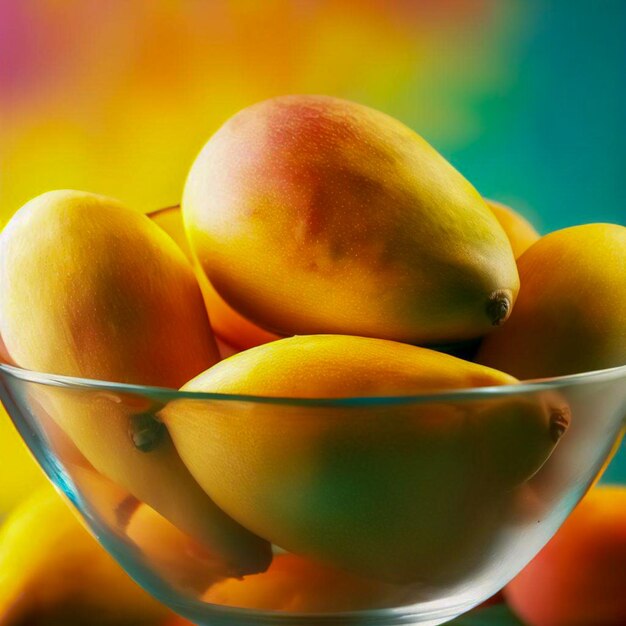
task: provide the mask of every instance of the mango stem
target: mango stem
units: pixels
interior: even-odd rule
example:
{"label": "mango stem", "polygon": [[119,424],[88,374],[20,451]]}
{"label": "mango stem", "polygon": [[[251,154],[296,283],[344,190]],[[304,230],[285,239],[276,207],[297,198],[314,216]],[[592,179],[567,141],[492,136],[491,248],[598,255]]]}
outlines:
{"label": "mango stem", "polygon": [[142,452],[150,452],[159,446],[163,440],[167,431],[165,425],[155,419],[154,415],[150,412],[133,415],[130,420],[129,433],[134,446]]}
{"label": "mango stem", "polygon": [[494,292],[489,296],[486,307],[486,313],[493,326],[499,326],[503,324],[509,316],[511,311],[511,293],[507,290],[499,290]]}

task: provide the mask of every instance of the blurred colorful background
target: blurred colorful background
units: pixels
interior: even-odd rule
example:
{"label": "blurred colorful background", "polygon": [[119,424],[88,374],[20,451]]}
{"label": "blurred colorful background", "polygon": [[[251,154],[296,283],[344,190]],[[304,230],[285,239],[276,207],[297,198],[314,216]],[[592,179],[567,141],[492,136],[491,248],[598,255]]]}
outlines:
{"label": "blurred colorful background", "polygon": [[[626,80],[626,3],[620,0],[405,0],[77,0],[0,0],[0,226],[29,198],[52,188],[77,188],[114,196],[143,212],[178,202],[188,166],[209,135],[234,112],[256,101],[284,93],[324,93],[353,99],[393,114],[423,135],[487,196],[505,202],[522,212],[543,232],[577,223],[602,220],[626,224]],[[43,480],[3,413],[0,417],[0,518]],[[626,480],[626,455],[621,452],[604,477],[611,482]]]}
{"label": "blurred colorful background", "polygon": [[351,98],[384,110],[416,129],[441,151],[485,194],[511,203],[535,219],[543,231],[595,218],[624,222],[626,132],[623,123],[626,99],[623,63],[626,56],[626,3],[614,0],[591,4],[582,0],[263,0],[132,0],[0,0],[1,211],[4,219],[34,194],[56,187],[73,187],[111,194],[145,211],[177,200],[191,159],[212,132],[231,114],[255,101],[279,94],[298,92],[326,93]]}

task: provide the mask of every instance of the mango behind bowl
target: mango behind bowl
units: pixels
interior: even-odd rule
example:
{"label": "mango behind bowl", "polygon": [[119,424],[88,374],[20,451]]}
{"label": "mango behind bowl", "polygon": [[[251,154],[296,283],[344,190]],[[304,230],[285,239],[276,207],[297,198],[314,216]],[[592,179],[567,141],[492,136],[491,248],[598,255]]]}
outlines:
{"label": "mango behind bowl", "polygon": [[[175,243],[147,218],[107,198],[79,192],[60,191],[47,193],[29,202],[12,218],[2,234],[0,250],[0,329],[10,354],[20,366],[37,371],[131,383],[175,387],[219,359],[194,273]],[[154,420],[151,401],[127,395],[34,384],[29,390],[32,398],[59,427],[95,469],[152,507],[223,558],[224,572],[247,573],[263,570],[269,563],[269,546],[229,518],[202,491],[179,458],[164,427]]]}
{"label": "mango behind bowl", "polygon": [[[248,320],[226,303],[209,282],[200,268],[196,268],[196,274],[201,287],[205,303],[213,330],[220,346],[220,340],[226,345],[219,350],[224,354],[224,349],[232,349],[228,356],[233,353],[263,344],[281,338],[277,335],[265,330]],[[150,218],[172,238],[185,254],[192,264],[196,265],[184,228],[180,206],[172,206],[147,214]]]}
{"label": "mango behind bowl", "polygon": [[186,182],[182,203],[186,231],[196,257],[211,284],[230,305],[253,322],[282,335],[326,333],[360,335],[416,343],[443,343],[478,337],[505,320],[513,305],[519,286],[513,253],[503,230],[476,190],[440,155],[413,131],[383,113],[340,99],[317,96],[286,96],[261,102],[236,114],[213,135],[194,162]]}
{"label": "mango behind bowl", "polygon": [[[543,404],[514,398],[472,403],[439,402],[367,407],[368,400],[336,408],[275,405],[265,403],[173,401],[160,413],[184,462],[201,485],[222,508],[248,528],[286,550],[364,576],[390,582],[448,585],[465,575],[487,554],[515,488],[534,474],[549,457],[557,442],[550,413]],[[318,398],[380,396],[516,383],[512,377],[441,353],[390,341],[344,336],[306,336],[280,340],[228,358],[184,386],[185,390],[240,394]]]}
{"label": "mango behind bowl", "polygon": [[592,624],[613,625],[617,626],[626,623],[626,598],[623,592],[626,584],[626,488],[615,486],[599,486],[589,492],[553,538],[535,558],[505,589],[505,597],[512,608],[530,626],[588,626]]}

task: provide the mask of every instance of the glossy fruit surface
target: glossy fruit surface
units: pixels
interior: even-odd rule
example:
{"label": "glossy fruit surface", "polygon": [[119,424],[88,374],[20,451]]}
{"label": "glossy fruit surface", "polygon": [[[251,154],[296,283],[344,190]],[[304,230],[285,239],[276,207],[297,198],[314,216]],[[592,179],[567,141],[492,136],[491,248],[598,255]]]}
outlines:
{"label": "glossy fruit surface", "polygon": [[397,582],[450,580],[468,563],[462,555],[475,549],[488,537],[490,524],[497,523],[501,497],[534,474],[549,457],[562,431],[556,432],[549,408],[531,399],[505,398],[463,406],[448,402],[362,408],[369,397],[401,395],[516,383],[514,377],[431,350],[384,340],[345,336],[318,335],[283,339],[232,356],[186,384],[182,390],[271,397],[322,398],[354,398],[349,403],[336,406],[275,406],[271,403],[174,401],[160,413],[182,458],[199,483],[223,509],[249,529],[287,550],[364,575]]}
{"label": "glossy fruit surface", "polygon": [[3,339],[12,358],[20,366],[33,370],[131,383],[173,387],[217,361],[218,356],[196,281],[187,261],[171,240],[147,218],[108,198],[76,191],[53,191],[33,199],[15,214],[3,231],[0,252],[0,283],[3,295],[0,304],[0,322]]}
{"label": "glossy fruit surface", "polygon": [[325,333],[362,335],[416,343],[458,340],[480,336],[505,320],[513,305],[519,285],[513,254],[505,233],[476,190],[422,138],[395,119],[367,107],[339,99],[314,96],[287,96],[266,101],[245,109],[225,123],[208,142],[193,165],[185,186],[182,205],[187,234],[198,260],[214,288],[233,307],[255,323],[283,335]]}

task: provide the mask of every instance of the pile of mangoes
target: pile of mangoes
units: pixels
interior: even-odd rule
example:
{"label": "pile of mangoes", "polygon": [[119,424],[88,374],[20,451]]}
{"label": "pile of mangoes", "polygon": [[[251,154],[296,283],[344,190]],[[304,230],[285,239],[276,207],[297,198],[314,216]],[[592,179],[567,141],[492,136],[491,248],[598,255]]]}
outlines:
{"label": "pile of mangoes", "polygon": [[[349,574],[348,587],[363,577],[380,585],[417,584],[446,587],[464,578],[487,548],[510,493],[541,469],[567,428],[567,414],[561,406],[511,397],[462,409],[453,403],[379,405],[347,400],[516,384],[521,379],[562,375],[626,364],[626,227],[609,224],[579,225],[539,238],[531,226],[507,208],[487,200],[420,136],[387,115],[357,104],[329,97],[294,96],[271,99],[239,112],[213,135],[190,168],[180,208],[144,216],[109,198],[77,191],[50,191],[30,201],[9,221],[0,238],[0,331],[6,360],[31,370],[125,383],[245,396],[345,400],[334,404],[174,400],[163,406],[103,402],[42,387],[32,398],[89,467],[145,504],[211,551],[215,579],[259,574],[271,565],[270,542],[294,555],[277,557],[269,572],[279,577],[284,566],[302,572],[301,559]],[[221,361],[220,347],[236,354]],[[227,585],[213,592],[217,598],[231,588]]]}

